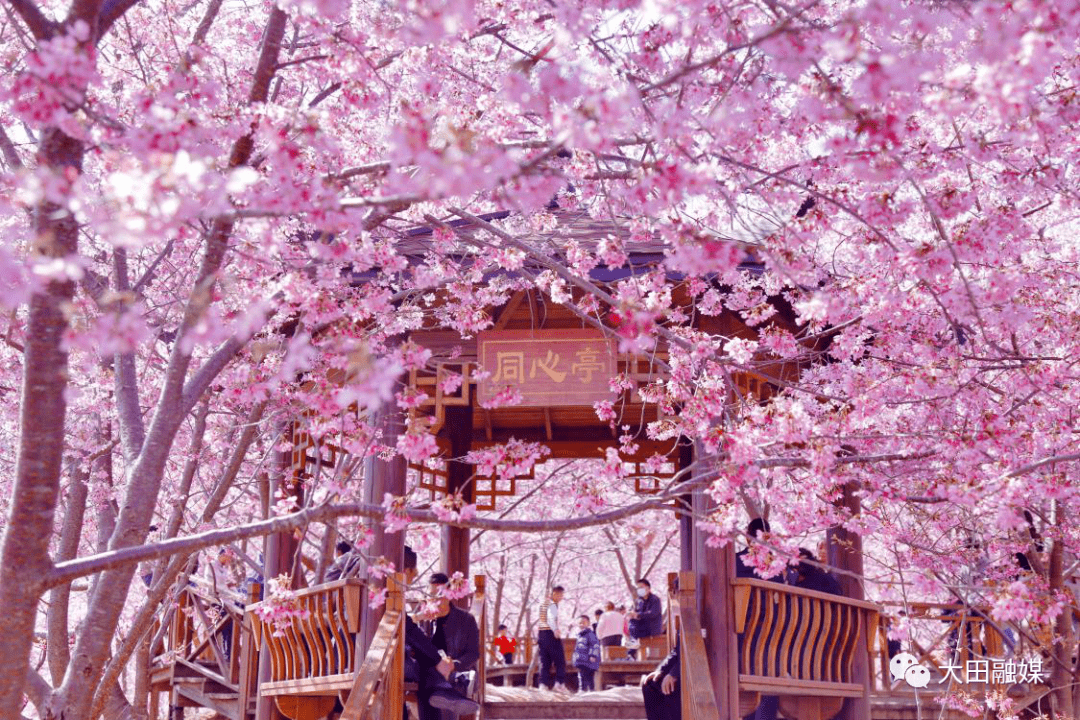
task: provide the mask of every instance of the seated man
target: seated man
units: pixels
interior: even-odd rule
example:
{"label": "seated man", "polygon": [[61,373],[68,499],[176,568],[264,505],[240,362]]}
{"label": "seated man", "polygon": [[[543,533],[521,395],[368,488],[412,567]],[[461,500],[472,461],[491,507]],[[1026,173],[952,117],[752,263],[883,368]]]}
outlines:
{"label": "seated man", "polygon": [[[779,582],[783,582],[783,577],[780,573],[771,577],[763,578],[756,573],[758,572],[746,562],[746,558],[750,551],[750,545],[746,549],[736,553],[736,577],[740,578],[761,579]],[[762,518],[755,518],[747,525],[748,544],[758,539],[762,534],[770,532],[770,527],[767,521]]]}
{"label": "seated man", "polygon": [[[475,619],[471,614],[452,604],[448,598],[440,595],[450,580],[444,573],[434,573],[430,579],[431,593],[439,598],[439,606],[432,625],[432,643],[443,659],[449,661],[453,667],[449,680],[459,691],[466,695],[480,656],[479,628]],[[443,718],[452,717],[470,712],[448,708],[444,708]]]}
{"label": "seated man", "polygon": [[345,578],[357,577],[361,575],[366,565],[365,560],[361,553],[355,550],[350,542],[342,540],[335,545],[336,559],[328,569],[324,578],[325,582],[330,582]]}
{"label": "seated man", "polygon": [[628,628],[630,636],[639,641],[661,635],[664,631],[663,622],[663,611],[660,598],[651,592],[651,584],[646,578],[642,578],[637,581],[637,591],[638,598],[635,602],[635,609],[626,615],[629,619]]}
{"label": "seated man", "polygon": [[653,672],[642,677],[641,686],[645,708],[648,720],[681,720],[681,695],[678,685],[680,677],[680,639],[677,635],[674,647]]}
{"label": "seated man", "polygon": [[[753,567],[746,560],[753,542],[761,539],[764,534],[771,532],[768,522],[763,518],[754,518],[748,525],[746,531],[748,538],[748,547],[736,554],[736,577],[783,583],[785,579],[783,572],[769,577],[761,577]],[[758,720],[776,720],[780,700],[778,696],[763,695],[755,712],[747,716],[747,720],[751,718]],[[762,637],[743,638],[740,634],[739,638],[740,650],[743,642],[749,642],[752,648],[756,647],[758,642],[762,641]],[[773,628],[763,629],[764,633],[771,632]]]}
{"label": "seated man", "polygon": [[[421,720],[438,720],[444,710],[455,715],[468,715],[478,711],[480,705],[455,690],[450,680],[455,665],[450,658],[443,657],[433,642],[410,617],[406,614],[406,680],[412,680],[418,683],[418,704]],[[404,549],[404,571],[406,582],[410,584],[415,581],[417,574],[417,554],[407,545]]]}
{"label": "seated man", "polygon": [[818,560],[808,548],[799,548],[800,562],[795,568],[796,572],[792,584],[797,587],[835,595],[843,595],[842,589],[839,581],[834,575],[815,564]]}

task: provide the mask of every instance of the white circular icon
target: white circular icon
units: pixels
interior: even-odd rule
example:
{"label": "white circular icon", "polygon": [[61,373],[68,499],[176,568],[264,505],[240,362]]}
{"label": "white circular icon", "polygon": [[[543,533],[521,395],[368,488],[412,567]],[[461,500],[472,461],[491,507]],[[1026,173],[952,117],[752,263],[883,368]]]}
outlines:
{"label": "white circular icon", "polygon": [[930,673],[928,669],[921,665],[913,665],[907,669],[904,678],[909,685],[916,688],[923,688],[927,687],[930,681]]}
{"label": "white circular icon", "polygon": [[917,664],[917,658],[910,653],[903,652],[896,655],[890,660],[890,672],[894,680],[899,681],[905,679],[905,675],[908,669]]}

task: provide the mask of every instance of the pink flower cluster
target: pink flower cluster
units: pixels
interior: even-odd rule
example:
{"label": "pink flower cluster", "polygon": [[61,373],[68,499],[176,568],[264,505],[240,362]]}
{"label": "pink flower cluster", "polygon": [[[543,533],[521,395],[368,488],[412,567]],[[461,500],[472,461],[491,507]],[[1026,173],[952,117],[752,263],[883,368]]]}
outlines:
{"label": "pink flower cluster", "polygon": [[475,470],[478,475],[489,477],[496,476],[501,479],[506,480],[528,474],[534,466],[550,453],[550,449],[541,443],[522,441],[512,437],[508,442],[480,450],[470,451],[465,457],[465,461],[476,466]]}
{"label": "pink flower cluster", "polygon": [[290,588],[291,580],[290,575],[282,575],[270,579],[263,601],[256,607],[255,611],[262,621],[271,625],[274,637],[282,637],[295,621],[306,619],[310,614],[308,610],[301,608],[296,592]]}

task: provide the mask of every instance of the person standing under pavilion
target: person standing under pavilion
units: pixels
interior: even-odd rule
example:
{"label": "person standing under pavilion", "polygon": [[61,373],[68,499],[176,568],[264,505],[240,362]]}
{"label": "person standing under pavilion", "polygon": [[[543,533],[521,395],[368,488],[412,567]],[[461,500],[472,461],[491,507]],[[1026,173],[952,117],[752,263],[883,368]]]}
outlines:
{"label": "person standing under pavilion", "polygon": [[[539,649],[540,683],[557,692],[568,693],[565,683],[566,671],[566,662],[565,651],[562,644],[559,622],[559,605],[564,595],[564,587],[555,584],[549,596],[542,601],[539,608],[537,645]],[[551,671],[554,667],[554,677]]]}

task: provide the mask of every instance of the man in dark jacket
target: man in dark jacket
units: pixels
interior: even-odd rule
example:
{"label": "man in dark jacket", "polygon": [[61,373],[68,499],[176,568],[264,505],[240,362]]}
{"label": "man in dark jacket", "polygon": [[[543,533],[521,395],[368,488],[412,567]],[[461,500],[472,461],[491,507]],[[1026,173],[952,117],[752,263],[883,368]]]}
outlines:
{"label": "man in dark jacket", "polygon": [[338,542],[335,547],[336,559],[327,570],[324,578],[324,582],[330,582],[345,578],[359,577],[366,566],[364,556],[347,541],[343,540]]}
{"label": "man in dark jacket", "polygon": [[[439,598],[439,607],[431,626],[431,635],[432,643],[443,658],[449,660],[453,665],[453,670],[449,679],[460,692],[465,692],[469,686],[471,677],[468,673],[475,671],[480,655],[479,629],[476,620],[471,614],[452,604],[449,599],[441,595],[450,579],[443,573],[435,573],[429,578],[431,594]],[[456,713],[449,713],[456,717]]]}
{"label": "man in dark jacket", "polygon": [[681,693],[678,685],[680,678],[680,639],[677,635],[674,647],[655,670],[642,678],[641,685],[645,708],[648,720],[681,720]]}
{"label": "man in dark jacket", "polygon": [[642,578],[637,581],[637,598],[634,610],[628,614],[629,620],[629,633],[633,638],[640,639],[663,634],[662,604],[659,597],[651,593],[651,584],[646,578]]}
{"label": "man in dark jacket", "polygon": [[[444,658],[429,636],[406,614],[406,645],[407,657],[406,670],[407,680],[415,680],[418,685],[418,708],[422,720],[438,720],[444,710],[455,715],[466,715],[479,711],[479,704],[456,691],[450,681],[455,665],[449,657]],[[407,583],[412,584],[417,577],[417,555],[407,545],[404,549],[404,575]],[[414,668],[412,678],[408,677],[410,667]]]}
{"label": "man in dark jacket", "polygon": [[767,521],[762,518],[755,518],[747,525],[748,547],[736,554],[736,577],[740,578],[761,579],[778,582],[784,582],[783,574],[778,574],[771,577],[763,578],[746,561],[750,549],[750,545],[762,535],[770,532],[770,527]]}
{"label": "man in dark jacket", "polygon": [[838,579],[831,573],[825,570],[816,564],[817,560],[808,548],[799,548],[800,561],[795,570],[795,575],[792,584],[798,587],[828,594],[839,595],[843,594],[842,588]]}

